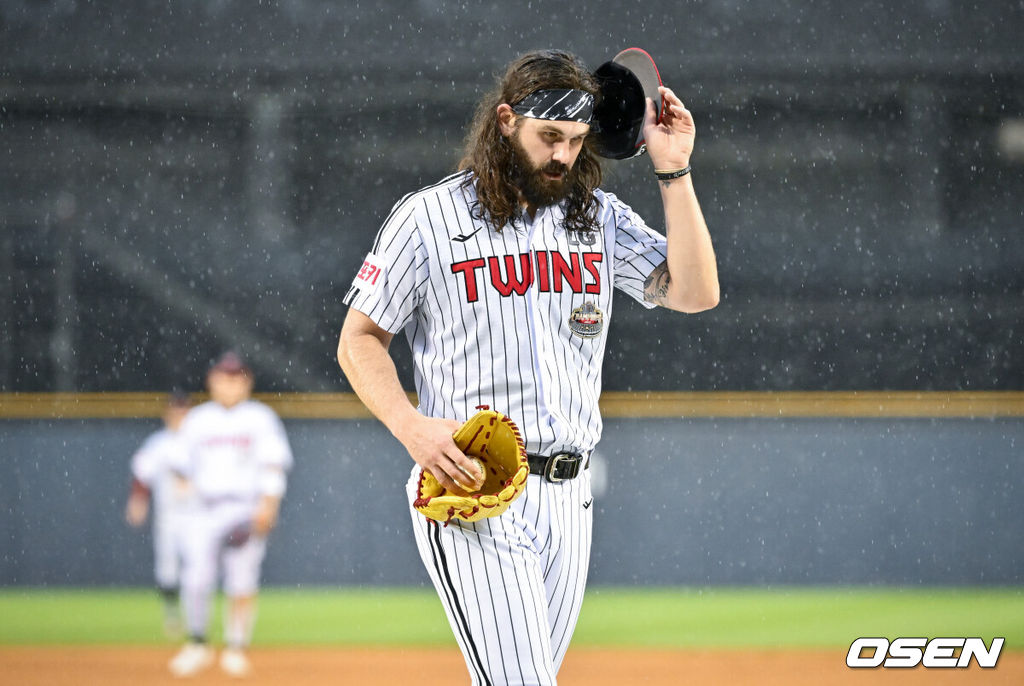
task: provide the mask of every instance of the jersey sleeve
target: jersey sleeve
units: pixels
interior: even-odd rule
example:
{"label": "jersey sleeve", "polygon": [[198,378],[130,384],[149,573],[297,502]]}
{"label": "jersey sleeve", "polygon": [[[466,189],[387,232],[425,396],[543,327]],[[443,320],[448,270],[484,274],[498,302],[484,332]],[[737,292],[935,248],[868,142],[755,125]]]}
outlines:
{"label": "jersey sleeve", "polygon": [[428,276],[427,258],[422,239],[415,220],[415,198],[407,197],[398,203],[381,228],[373,247],[361,265],[343,302],[370,317],[377,325],[393,334],[398,333],[411,319],[415,310],[425,295]]}
{"label": "jersey sleeve", "polygon": [[284,495],[287,485],[287,473],[293,464],[293,457],[282,420],[269,407],[257,405],[259,413],[257,439],[257,459],[260,469],[257,482],[257,487],[261,495],[280,497]]}
{"label": "jersey sleeve", "polygon": [[158,433],[149,436],[132,456],[130,465],[132,476],[147,487],[153,488],[163,466],[161,462],[162,455],[158,448]]}
{"label": "jersey sleeve", "polygon": [[262,408],[264,415],[261,420],[262,426],[258,440],[258,461],[262,466],[267,467],[279,468],[285,471],[289,470],[293,462],[293,456],[283,423],[279,417],[270,408]]}
{"label": "jersey sleeve", "polygon": [[649,227],[638,214],[612,194],[605,194],[605,201],[610,214],[605,230],[612,229],[614,237],[614,285],[648,308],[655,308],[655,304],[644,300],[644,282],[654,269],[664,262],[667,256],[667,242],[665,236]]}
{"label": "jersey sleeve", "polygon": [[198,407],[189,411],[178,430],[173,435],[173,442],[166,455],[168,470],[181,477],[187,479],[193,478],[195,469],[194,456],[196,427],[201,424],[203,411]]}

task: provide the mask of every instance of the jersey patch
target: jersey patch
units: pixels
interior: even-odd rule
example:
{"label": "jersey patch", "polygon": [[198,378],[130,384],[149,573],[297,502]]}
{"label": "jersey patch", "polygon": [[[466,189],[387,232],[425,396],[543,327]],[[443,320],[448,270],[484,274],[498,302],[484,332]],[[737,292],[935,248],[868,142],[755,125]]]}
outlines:
{"label": "jersey patch", "polygon": [[386,266],[383,260],[378,256],[371,253],[367,255],[353,282],[353,287],[370,294],[375,293],[386,278]]}
{"label": "jersey patch", "polygon": [[568,325],[572,333],[583,338],[593,338],[600,334],[603,328],[603,321],[604,317],[603,312],[590,301],[586,301],[582,306],[573,309],[568,321]]}

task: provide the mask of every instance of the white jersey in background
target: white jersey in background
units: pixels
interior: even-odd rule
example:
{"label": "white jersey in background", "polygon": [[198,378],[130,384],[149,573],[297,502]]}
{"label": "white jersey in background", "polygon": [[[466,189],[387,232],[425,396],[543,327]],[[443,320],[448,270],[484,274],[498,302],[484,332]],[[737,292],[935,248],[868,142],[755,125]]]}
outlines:
{"label": "white jersey in background", "polygon": [[166,428],[150,434],[131,458],[131,472],[133,477],[150,489],[152,500],[152,513],[155,518],[159,518],[166,513],[179,510],[187,504],[188,500],[185,490],[180,488],[171,467],[181,461],[182,445],[176,433]]}
{"label": "white jersey in background", "polygon": [[165,428],[152,433],[132,456],[130,467],[132,476],[151,491],[151,511],[154,552],[154,567],[156,583],[161,589],[173,589],[179,585],[184,521],[191,503],[189,491],[182,487],[173,470],[174,466],[183,458],[183,449],[177,433]]}
{"label": "white jersey in background", "polygon": [[182,424],[179,434],[184,448],[177,468],[189,481],[200,501],[233,500],[256,502],[262,494],[283,489],[283,485],[269,485],[267,480],[291,467],[293,458],[281,419],[268,407],[258,401],[248,400],[230,408],[211,401],[192,408]]}

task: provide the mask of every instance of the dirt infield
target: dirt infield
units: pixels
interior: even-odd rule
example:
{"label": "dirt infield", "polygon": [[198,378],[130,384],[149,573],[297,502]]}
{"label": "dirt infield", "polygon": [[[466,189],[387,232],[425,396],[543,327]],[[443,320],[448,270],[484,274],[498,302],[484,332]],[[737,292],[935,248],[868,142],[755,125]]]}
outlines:
{"label": "dirt infield", "polygon": [[[641,684],[754,684],[770,686],[897,684],[923,685],[968,684],[1024,684],[1024,653],[1003,653],[996,669],[982,669],[974,665],[968,670],[848,670],[843,651],[620,650],[571,649],[559,677],[560,686],[593,686]],[[243,680],[228,678],[215,667],[186,682],[198,684],[245,684],[256,686],[392,685],[447,686],[470,683],[459,653],[452,649],[416,650],[391,649],[265,648],[252,650],[254,672]],[[165,667],[174,650],[170,648],[50,647],[0,647],[0,684],[63,686],[133,686],[183,683],[168,674]]]}

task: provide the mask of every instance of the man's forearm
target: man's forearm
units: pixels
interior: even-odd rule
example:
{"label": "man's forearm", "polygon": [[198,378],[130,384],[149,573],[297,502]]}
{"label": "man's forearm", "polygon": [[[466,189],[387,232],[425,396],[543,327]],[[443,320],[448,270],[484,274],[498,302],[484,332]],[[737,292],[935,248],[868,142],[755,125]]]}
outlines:
{"label": "man's forearm", "polygon": [[281,501],[281,496],[277,495],[264,494],[261,497],[253,517],[253,524],[255,532],[259,535],[264,536],[270,533],[276,525]]}
{"label": "man's forearm", "polygon": [[341,334],[338,351],[339,362],[355,391],[370,410],[405,448],[414,462],[435,476],[444,487],[458,493],[463,492],[459,479],[460,475],[477,473],[475,466],[460,450],[452,438],[462,423],[453,418],[423,416],[413,405],[401,385],[395,365],[388,351],[392,335],[375,324],[365,315],[355,310],[350,310]]}
{"label": "man's forearm", "polygon": [[686,312],[697,312],[713,308],[719,302],[719,286],[716,259],[708,230],[693,187],[691,176],[687,175],[677,179],[659,183],[663,204],[668,245],[666,265],[667,273],[657,276],[663,283],[652,283],[662,300],[652,300],[664,306]]}
{"label": "man's forearm", "polygon": [[342,369],[356,394],[374,415],[397,436],[399,428],[416,410],[401,385],[395,365],[384,343],[371,334],[359,334],[352,336],[343,336],[339,348],[338,358]]}

